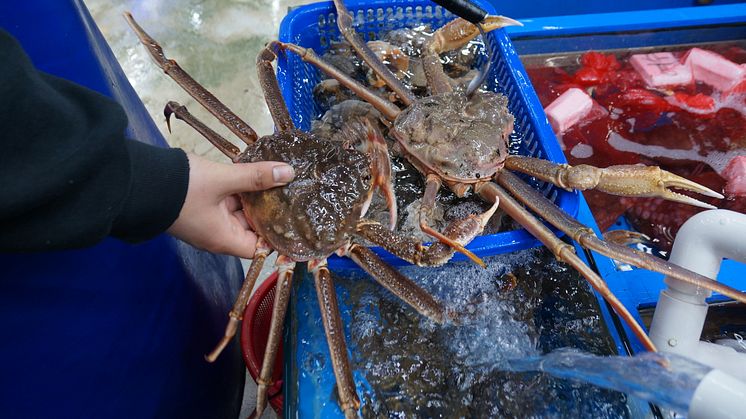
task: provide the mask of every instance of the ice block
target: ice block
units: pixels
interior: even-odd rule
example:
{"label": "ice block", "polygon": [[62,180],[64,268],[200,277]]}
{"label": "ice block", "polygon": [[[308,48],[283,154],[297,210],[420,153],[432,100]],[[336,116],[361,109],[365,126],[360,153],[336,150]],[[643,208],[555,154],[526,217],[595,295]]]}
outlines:
{"label": "ice block", "polygon": [[738,65],[716,53],[698,48],[692,48],[687,54],[685,58],[685,63],[691,66],[693,76],[695,80],[700,81],[709,85],[720,91],[726,91],[741,81],[746,73],[746,69],[742,66]]}
{"label": "ice block", "polygon": [[642,54],[634,54],[630,59],[630,63],[646,82],[651,87],[655,87],[688,84],[693,81],[691,66],[682,64],[671,52],[658,52],[660,53]]}
{"label": "ice block", "polygon": [[591,110],[594,102],[592,98],[582,90],[578,88],[570,88],[546,107],[545,112],[550,123],[556,134],[560,134],[583,119]]}

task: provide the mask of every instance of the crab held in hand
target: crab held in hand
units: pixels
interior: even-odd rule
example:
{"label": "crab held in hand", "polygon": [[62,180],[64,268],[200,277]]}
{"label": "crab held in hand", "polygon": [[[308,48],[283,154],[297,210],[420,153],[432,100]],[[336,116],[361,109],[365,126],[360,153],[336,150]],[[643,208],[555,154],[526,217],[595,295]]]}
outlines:
{"label": "crab held in hand", "polygon": [[[277,129],[276,133],[259,138],[254,130],[194,80],[174,61],[167,58],[158,44],[138,25],[130,14],[125,14],[126,19],[156,63],[187,92],[248,145],[244,152],[198,120],[185,107],[170,101],[163,110],[168,121],[172,115],[190,125],[235,163],[263,161],[283,161],[292,165],[296,175],[294,180],[285,186],[264,191],[239,194],[246,218],[259,237],[256,253],[230,315],[224,338],[206,358],[211,362],[216,359],[235,334],[252,290],[266,257],[273,251],[279,253],[276,264],[279,275],[267,347],[259,380],[257,410],[259,416],[266,405],[266,393],[271,379],[271,370],[280,341],[295,262],[307,262],[314,278],[335,373],[339,382],[340,404],[347,415],[354,415],[360,404],[354,388],[335,291],[325,258],[334,253],[348,256],[382,285],[422,314],[441,324],[452,316],[435,299],[413,282],[385,263],[369,249],[356,243],[354,239],[360,237],[379,244],[387,243],[395,254],[422,265],[440,265],[449,260],[454,252],[450,247],[437,243],[425,246],[415,240],[391,231],[374,221],[363,218],[377,184],[380,153],[386,155],[385,144],[377,141],[375,132],[355,126],[348,131],[349,135],[361,135],[358,141],[375,143],[368,147],[369,155],[347,147],[341,142],[296,130],[282,99],[272,65],[276,54],[266,47],[257,57],[257,68],[262,89]],[[451,222],[446,231],[460,243],[467,243],[481,232],[490,213],[483,217],[473,216]]]}

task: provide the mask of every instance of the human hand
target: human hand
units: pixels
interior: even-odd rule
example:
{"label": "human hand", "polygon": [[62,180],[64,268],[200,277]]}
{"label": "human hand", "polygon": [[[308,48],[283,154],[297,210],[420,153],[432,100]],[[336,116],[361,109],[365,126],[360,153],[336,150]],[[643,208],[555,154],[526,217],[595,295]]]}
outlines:
{"label": "human hand", "polygon": [[228,164],[217,163],[189,153],[188,157],[190,166],[188,191],[184,204],[177,219],[168,230],[168,233],[197,247],[211,252],[229,254],[244,258],[252,258],[255,252],[257,237],[250,227],[242,211],[242,205],[237,194],[241,192],[259,191],[283,185],[292,180],[294,173],[291,166],[280,162],[267,162]]}

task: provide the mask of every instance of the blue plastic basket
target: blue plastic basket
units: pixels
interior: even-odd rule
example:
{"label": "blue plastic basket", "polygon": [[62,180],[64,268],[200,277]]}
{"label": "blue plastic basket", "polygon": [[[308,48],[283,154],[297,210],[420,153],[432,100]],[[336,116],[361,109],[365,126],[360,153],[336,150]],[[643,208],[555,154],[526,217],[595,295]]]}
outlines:
{"label": "blue plastic basket", "polygon": [[[566,161],[553,134],[522,65],[505,32],[499,29],[489,34],[493,60],[488,88],[508,96],[510,110],[515,117],[515,137],[519,146],[510,152],[538,157],[558,162]],[[401,28],[427,24],[434,28],[441,26],[454,18],[452,14],[426,0],[385,1],[381,0],[345,1],[349,9],[356,17],[356,28],[364,38],[369,39],[379,33]],[[312,121],[320,115],[321,109],[315,102],[312,94],[313,88],[321,79],[321,73],[314,67],[305,63],[291,52],[278,57],[278,76],[280,85],[291,116],[298,127],[305,130],[309,129]],[[299,7],[291,11],[281,23],[279,39],[284,42],[291,42],[314,49],[319,55],[327,51],[330,41],[339,39],[335,10],[332,2],[323,2]],[[523,229],[478,237],[466,247],[480,257],[504,253],[536,246],[540,243]],[[555,187],[550,184],[540,182],[533,185],[569,214],[575,217],[578,207],[578,195]],[[380,248],[372,249],[393,266],[407,263]],[[342,258],[332,257],[329,262],[333,268],[347,268],[354,267],[351,261]],[[486,3],[478,2],[486,10],[494,14],[494,8]],[[457,254],[454,260],[464,260],[464,255]]]}

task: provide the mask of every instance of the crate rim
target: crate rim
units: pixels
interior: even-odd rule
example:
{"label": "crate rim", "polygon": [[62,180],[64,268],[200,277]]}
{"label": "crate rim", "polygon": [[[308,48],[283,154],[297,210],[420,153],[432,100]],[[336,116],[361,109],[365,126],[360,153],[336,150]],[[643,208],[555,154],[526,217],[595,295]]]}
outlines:
{"label": "crate rim", "polygon": [[714,5],[660,9],[648,10],[602,13],[578,15],[567,15],[522,19],[523,26],[517,27],[510,27],[506,29],[511,39],[537,38],[580,35],[591,33],[595,34],[621,32],[648,31],[690,27],[733,24],[744,24],[746,20],[746,3],[735,3],[737,4]]}

